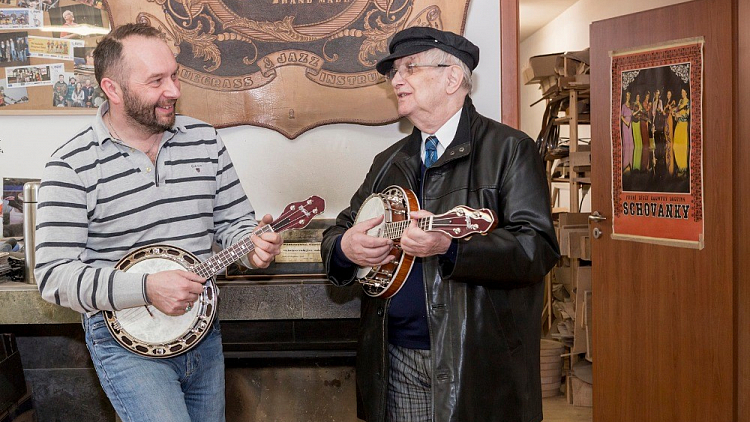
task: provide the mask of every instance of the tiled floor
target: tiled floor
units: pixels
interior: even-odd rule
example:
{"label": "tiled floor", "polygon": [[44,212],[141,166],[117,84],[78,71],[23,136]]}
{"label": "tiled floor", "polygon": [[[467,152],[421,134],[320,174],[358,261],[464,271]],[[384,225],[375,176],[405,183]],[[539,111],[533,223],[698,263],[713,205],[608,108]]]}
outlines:
{"label": "tiled floor", "polygon": [[592,407],[578,407],[568,403],[564,394],[562,394],[557,396],[543,399],[543,406],[544,422],[592,422]]}
{"label": "tiled floor", "polygon": [[[564,394],[559,396],[543,399],[543,406],[544,422],[592,422],[592,407],[576,407],[568,403]],[[19,422],[31,422],[33,419],[19,419]],[[121,422],[118,417],[115,422]],[[361,422],[361,420],[354,418],[354,420]]]}

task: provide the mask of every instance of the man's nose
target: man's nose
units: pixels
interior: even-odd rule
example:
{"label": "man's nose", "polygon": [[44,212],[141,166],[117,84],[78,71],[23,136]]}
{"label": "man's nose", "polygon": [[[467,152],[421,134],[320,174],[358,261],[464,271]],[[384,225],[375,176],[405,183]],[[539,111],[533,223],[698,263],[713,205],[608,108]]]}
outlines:
{"label": "man's nose", "polygon": [[394,87],[398,86],[403,83],[404,79],[401,75],[400,69],[395,72],[395,73],[393,77],[392,77],[390,81],[392,86]]}
{"label": "man's nose", "polygon": [[168,82],[164,92],[164,96],[173,99],[178,99],[181,95],[180,83],[179,79],[175,78],[174,80],[170,78]]}

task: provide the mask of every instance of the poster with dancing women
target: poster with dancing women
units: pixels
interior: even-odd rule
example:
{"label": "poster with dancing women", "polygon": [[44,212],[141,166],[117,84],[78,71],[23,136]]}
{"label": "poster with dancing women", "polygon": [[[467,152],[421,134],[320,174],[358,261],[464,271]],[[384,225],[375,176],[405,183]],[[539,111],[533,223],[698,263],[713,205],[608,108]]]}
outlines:
{"label": "poster with dancing women", "polygon": [[704,244],[703,203],[702,138],[703,38],[695,38],[624,51],[611,52],[612,91],[611,98],[612,176],[613,202],[613,238],[682,247],[702,249]]}

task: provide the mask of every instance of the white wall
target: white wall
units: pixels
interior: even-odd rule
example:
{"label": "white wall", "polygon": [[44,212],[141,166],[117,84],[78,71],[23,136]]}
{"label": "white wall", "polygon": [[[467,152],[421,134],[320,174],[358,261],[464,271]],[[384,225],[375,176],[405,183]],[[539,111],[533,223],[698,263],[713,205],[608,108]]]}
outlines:
{"label": "white wall", "polygon": [[[362,181],[374,155],[411,131],[409,122],[402,122],[381,126],[364,126],[349,124],[338,124],[319,127],[290,140],[272,130],[249,126],[227,128],[219,131],[229,150],[246,191],[258,214],[270,213],[276,216],[287,203],[304,199],[313,194],[322,196],[328,202],[324,217],[333,218],[347,205],[350,197]],[[89,123],[93,116],[15,116],[1,115],[0,123],[0,177],[39,178],[49,156],[55,149]],[[475,88],[472,97],[479,112],[498,121],[500,116],[499,55],[499,2],[495,0],[471,0],[464,35],[480,47],[480,63],[474,75]]]}
{"label": "white wall", "polygon": [[[523,41],[519,47],[519,64],[522,70],[529,58],[536,55],[581,50],[589,47],[589,26],[592,22],[623,15],[684,2],[686,0],[631,0],[627,2],[614,2],[598,0],[579,0],[555,19]],[[546,104],[542,101],[532,107],[529,106],[541,98],[541,92],[538,84],[522,85],[520,93],[521,110],[520,111],[521,129],[533,138],[537,137],[541,129],[543,116]],[[579,130],[579,138],[586,138],[591,137],[589,127],[583,125]],[[569,193],[565,190],[560,197],[566,200],[558,204],[563,207],[568,207],[567,198]],[[589,196],[584,201],[582,211],[590,211]],[[561,135],[567,137],[569,133],[563,128]],[[564,189],[564,185],[557,185]]]}

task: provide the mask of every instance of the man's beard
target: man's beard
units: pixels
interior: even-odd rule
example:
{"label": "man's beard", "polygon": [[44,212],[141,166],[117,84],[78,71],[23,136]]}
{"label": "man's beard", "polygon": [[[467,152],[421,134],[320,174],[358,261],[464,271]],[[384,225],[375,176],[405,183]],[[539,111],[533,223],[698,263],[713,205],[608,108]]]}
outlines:
{"label": "man's beard", "polygon": [[129,89],[123,87],[123,95],[125,114],[151,133],[154,134],[163,132],[171,129],[175,122],[175,113],[173,113],[167,121],[160,121],[156,114],[156,107],[159,103],[147,104],[131,94]]}

